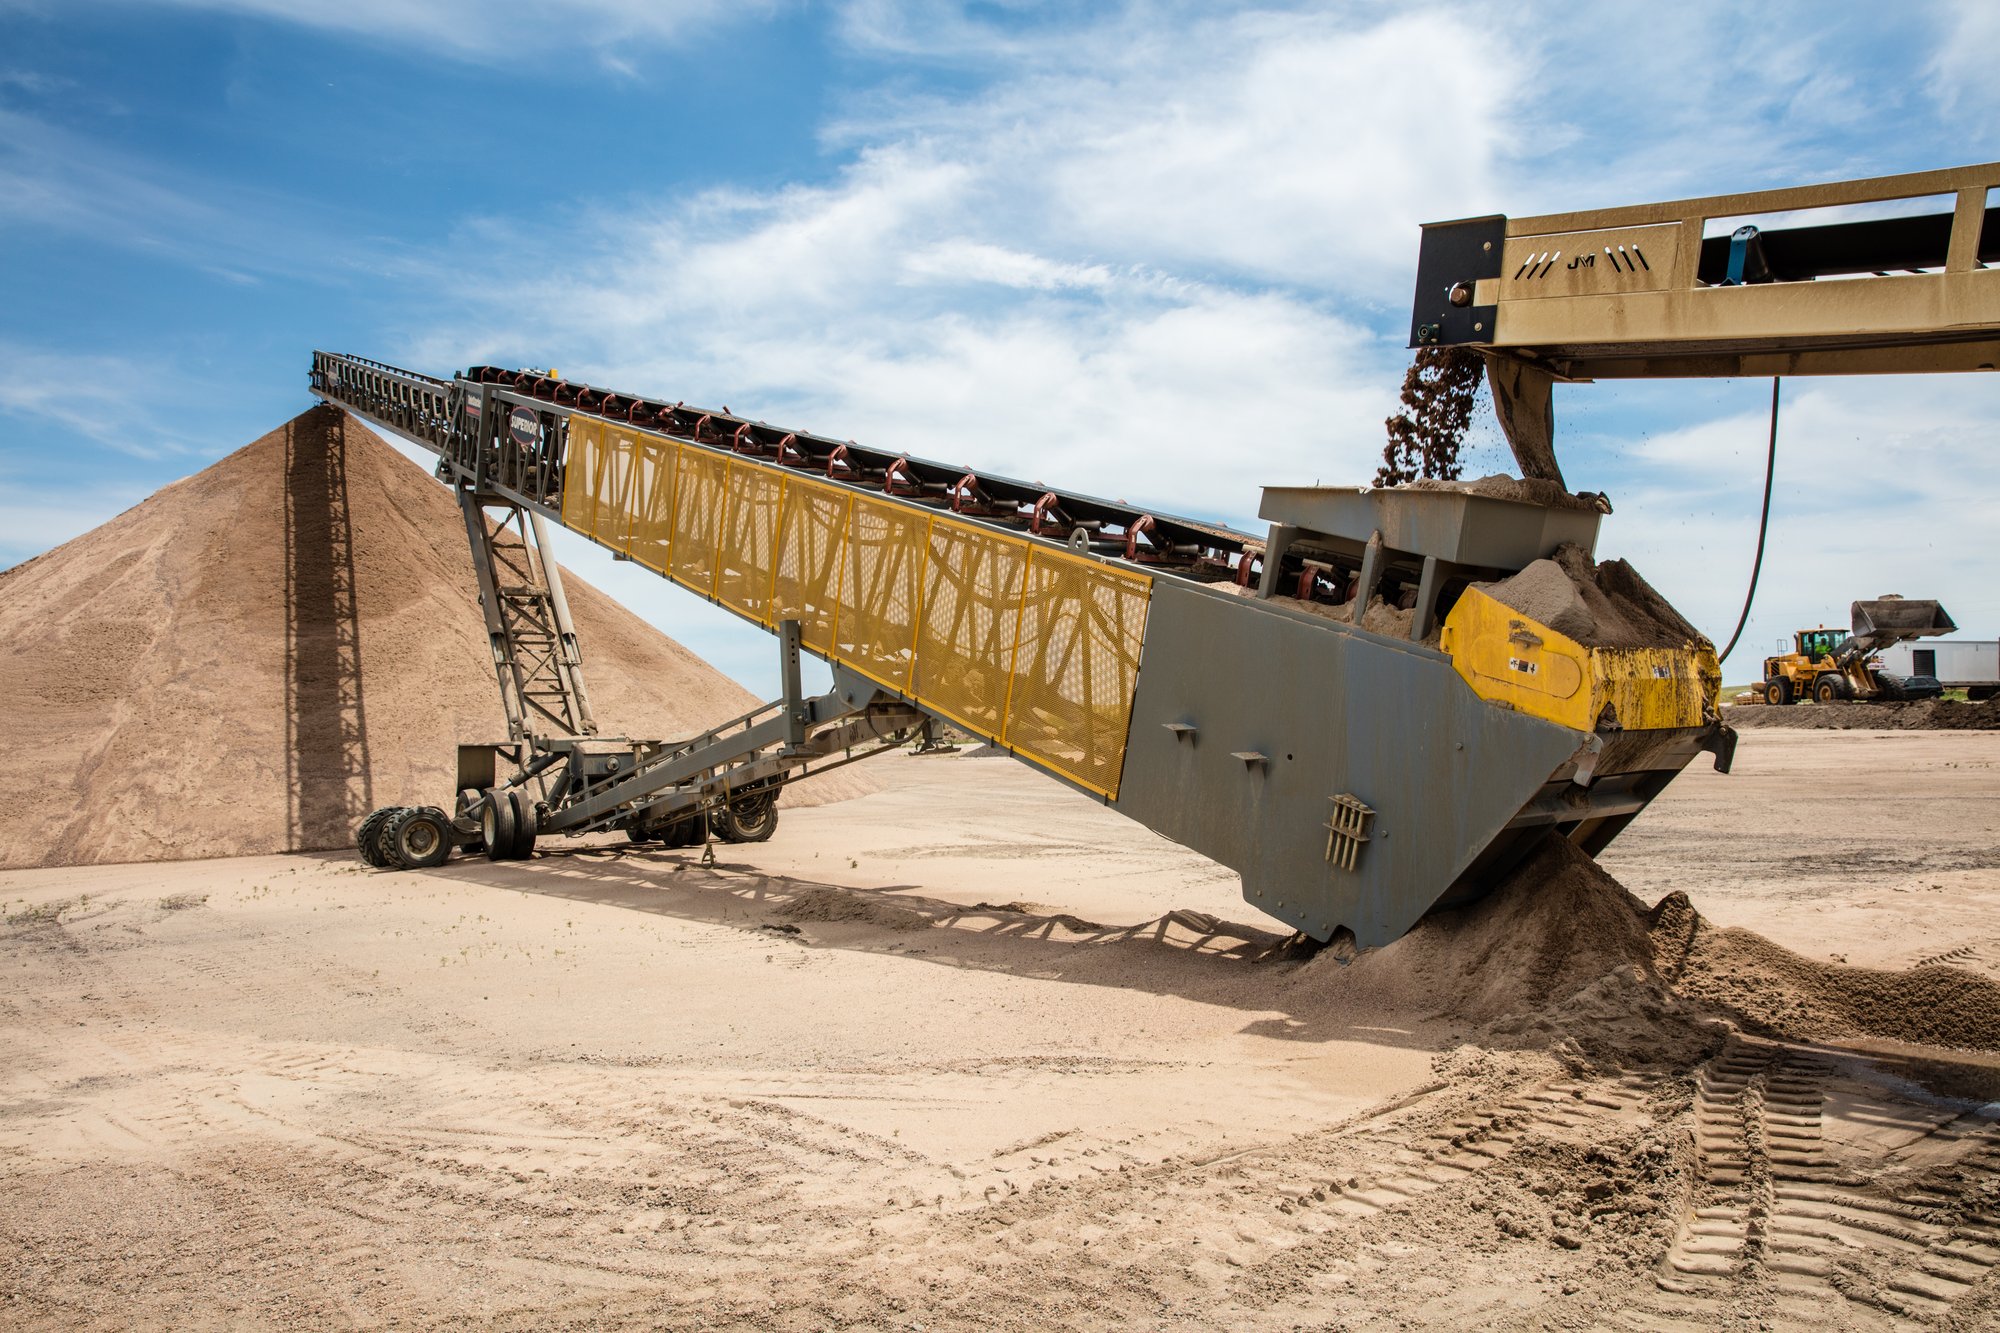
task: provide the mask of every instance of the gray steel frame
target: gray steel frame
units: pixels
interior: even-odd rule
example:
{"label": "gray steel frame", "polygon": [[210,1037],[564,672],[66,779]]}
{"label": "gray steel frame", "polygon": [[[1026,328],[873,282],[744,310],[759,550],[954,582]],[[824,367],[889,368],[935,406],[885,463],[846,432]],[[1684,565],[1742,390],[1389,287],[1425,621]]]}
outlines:
{"label": "gray steel frame", "polygon": [[[598,737],[584,679],[581,653],[556,560],[549,554],[544,515],[560,518],[549,500],[560,500],[562,431],[569,412],[489,385],[437,381],[373,363],[315,353],[313,390],[441,455],[437,474],[455,489],[471,553],[508,730],[514,774],[497,786],[539,789],[538,832],[575,834],[604,829],[654,826],[699,809],[712,809],[750,791],[761,795],[809,773],[894,748],[931,719],[920,710],[838,665],[832,690],[811,699],[802,697],[797,624],[786,621],[779,638],[783,697],[706,732],[675,742]],[[500,409],[532,411],[540,447],[509,447],[498,416]],[[483,798],[461,808],[461,841],[471,841]]]}
{"label": "gray steel frame", "polygon": [[[460,485],[457,490],[511,741],[549,735],[593,735],[597,730],[583,682],[580,653],[556,562],[548,556],[546,531],[540,516],[501,496],[481,497],[471,486]],[[500,509],[497,521],[488,511]]]}

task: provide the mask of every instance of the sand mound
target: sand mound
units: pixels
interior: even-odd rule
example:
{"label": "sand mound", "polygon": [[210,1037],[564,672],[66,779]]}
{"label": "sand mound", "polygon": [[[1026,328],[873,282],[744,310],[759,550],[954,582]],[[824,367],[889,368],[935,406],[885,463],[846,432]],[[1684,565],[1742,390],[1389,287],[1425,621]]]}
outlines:
{"label": "sand mound", "polygon": [[1920,730],[2000,730],[2000,699],[1976,703],[1938,699],[1909,702],[1861,703],[1780,706],[1758,705],[1731,706],[1725,714],[1731,726],[1738,728],[1760,728]]}
{"label": "sand mound", "polygon": [[[0,867],[189,858],[345,846],[366,810],[387,803],[450,802],[456,744],[505,737],[462,521],[448,491],[364,427],[325,406],[311,411],[77,539],[0,575],[0,710],[28,762],[9,765],[0,787],[9,818],[0,834]],[[673,736],[729,718],[756,703],[746,691],[578,578],[568,581],[594,706],[604,732]],[[848,770],[815,780],[825,797],[873,790],[873,782]]]}
{"label": "sand mound", "polygon": [[1937,966],[1891,971],[1814,962],[1745,929],[1715,927],[1694,909],[1684,893],[1665,897],[1654,911],[1653,936],[1661,971],[1683,997],[1758,1034],[1803,1040],[1871,1036],[1930,1045],[1983,1050],[2000,1049],[2000,983],[1966,970]]}
{"label": "sand mound", "polygon": [[1404,971],[1419,979],[1444,1012],[1475,1022],[1532,1012],[1571,995],[1618,967],[1639,965],[1650,968],[1653,958],[1645,906],[1571,843],[1552,837],[1503,883],[1475,904],[1430,915],[1400,941],[1362,956],[1356,966]]}
{"label": "sand mound", "polygon": [[879,926],[894,930],[913,930],[929,928],[932,919],[920,912],[893,904],[875,901],[837,888],[821,886],[806,889],[779,910],[778,915],[792,921],[849,922]]}
{"label": "sand mound", "polygon": [[1594,564],[1588,553],[1573,544],[1563,544],[1551,559],[1534,561],[1514,576],[1494,583],[1473,585],[1498,601],[1581,643],[1612,648],[1676,647],[1702,641],[1703,637],[1623,559]]}
{"label": "sand mound", "polygon": [[1519,478],[1504,474],[1494,474],[1473,480],[1450,480],[1427,478],[1408,483],[1403,489],[1429,491],[1448,491],[1537,504],[1549,507],[1605,511],[1607,507],[1599,495],[1569,493],[1558,483],[1544,479]]}
{"label": "sand mound", "polygon": [[1477,1023],[1487,1041],[1572,1045],[1587,1053],[1650,1063],[1687,1063],[1715,1045],[1722,1022],[1754,1034],[1796,1040],[1872,1037],[1954,1048],[2000,1050],[2000,982],[1947,966],[1888,971],[1815,963],[1747,930],[1717,928],[1698,915],[1683,892],[1671,894],[1650,910],[1569,841],[1551,838],[1489,895],[1475,904],[1429,916],[1402,940],[1358,957],[1339,980],[1380,1001]]}

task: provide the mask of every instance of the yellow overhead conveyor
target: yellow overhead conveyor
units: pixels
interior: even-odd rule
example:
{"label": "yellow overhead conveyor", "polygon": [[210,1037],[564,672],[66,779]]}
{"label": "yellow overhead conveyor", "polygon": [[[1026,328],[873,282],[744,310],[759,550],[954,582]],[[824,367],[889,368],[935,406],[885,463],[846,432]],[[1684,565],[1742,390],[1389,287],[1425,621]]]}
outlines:
{"label": "yellow overhead conveyor", "polygon": [[570,418],[562,525],[767,628],[795,619],[804,646],[1109,800],[1118,795],[1153,578],[1003,533],[948,513],[860,492],[780,466],[577,413]]}

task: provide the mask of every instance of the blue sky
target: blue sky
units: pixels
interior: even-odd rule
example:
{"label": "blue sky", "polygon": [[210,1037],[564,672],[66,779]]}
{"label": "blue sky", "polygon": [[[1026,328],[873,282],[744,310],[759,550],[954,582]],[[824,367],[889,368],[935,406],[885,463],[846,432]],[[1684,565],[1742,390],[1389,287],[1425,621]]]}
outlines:
{"label": "blue sky", "polygon": [[[1259,484],[1366,481],[1399,380],[1419,222],[1494,211],[1519,215],[1954,165],[2000,158],[1999,4],[1321,5],[758,3],[345,0],[0,1],[0,565],[63,542],[303,409],[307,352],[319,345],[443,374],[475,362],[550,365],[591,380],[1253,526]],[[1971,633],[2000,634],[1994,558],[2000,524],[2000,378],[1803,379],[1788,385],[1770,568],[1742,655],[1881,591],[1940,596]],[[1613,495],[1600,553],[1625,555],[1718,640],[1732,625],[1754,544],[1767,382],[1562,387],[1558,443],[1571,483]],[[637,571],[578,548],[572,565],[760,691],[771,687],[766,638]],[[1482,428],[1478,464],[1502,467],[1496,432]]]}

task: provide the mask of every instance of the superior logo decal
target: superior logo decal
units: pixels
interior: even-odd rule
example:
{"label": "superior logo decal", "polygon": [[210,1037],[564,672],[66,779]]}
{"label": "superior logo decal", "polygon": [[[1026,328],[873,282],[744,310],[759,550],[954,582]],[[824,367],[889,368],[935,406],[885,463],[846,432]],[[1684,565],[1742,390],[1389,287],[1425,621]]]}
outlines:
{"label": "superior logo decal", "polygon": [[541,442],[541,430],[538,415],[530,409],[516,406],[509,415],[509,431],[514,441],[526,449],[536,447]]}

